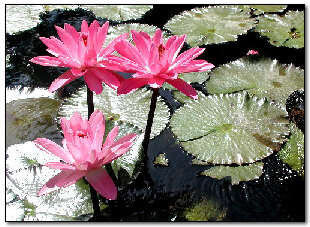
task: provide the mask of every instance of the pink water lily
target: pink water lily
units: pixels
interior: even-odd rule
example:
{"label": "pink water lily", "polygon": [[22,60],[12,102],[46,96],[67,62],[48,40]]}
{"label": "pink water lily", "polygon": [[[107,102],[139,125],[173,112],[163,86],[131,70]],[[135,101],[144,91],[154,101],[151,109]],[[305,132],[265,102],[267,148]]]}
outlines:
{"label": "pink water lily", "polygon": [[192,98],[197,98],[197,93],[194,88],[183,80],[177,77],[179,73],[196,72],[209,70],[214,67],[214,65],[204,60],[193,60],[198,56],[204,52],[204,48],[199,48],[197,47],[189,49],[178,56],[179,53],[184,44],[187,35],[177,36],[173,36],[168,39],[166,43],[163,42],[162,30],[157,29],[152,39],[146,32],[131,31],[135,46],[126,40],[122,40],[115,45],[115,50],[122,56],[109,56],[107,61],[104,61],[110,68],[119,71],[133,73],[132,78],[122,81],[120,86],[117,90],[118,94],[125,94],[133,90],[148,84],[153,88],[157,88],[162,86],[165,81],[170,84],[186,95]]}
{"label": "pink water lily", "polygon": [[249,50],[246,55],[248,56],[251,55],[258,55],[259,54],[258,51],[254,50]]}
{"label": "pink water lily", "polygon": [[46,56],[41,56],[35,57],[30,60],[31,62],[45,66],[66,67],[71,69],[67,71],[55,80],[54,80],[50,86],[49,91],[52,92],[78,78],[84,75],[84,79],[88,87],[97,94],[99,94],[103,91],[102,82],[115,89],[120,85],[119,80],[123,79],[119,75],[106,68],[104,64],[100,64],[99,68],[98,63],[106,57],[114,52],[114,44],[121,40],[127,38],[128,34],[123,34],[115,39],[105,48],[103,47],[106,37],[109,25],[108,21],[100,27],[98,21],[94,20],[89,27],[86,21],[84,19],[81,26],[81,32],[79,32],[72,26],[65,23],[63,28],[56,26],[55,27],[60,38],[60,40],[52,36],[50,38],[40,37],[40,40],[48,47],[47,51],[56,57]]}
{"label": "pink water lily", "polygon": [[102,166],[113,161],[128,151],[136,138],[136,134],[129,134],[116,141],[119,128],[116,126],[111,130],[103,144],[103,138],[105,131],[105,120],[101,111],[97,110],[91,115],[90,120],[83,119],[79,113],[75,112],[71,119],[61,118],[61,126],[64,134],[63,147],[45,138],[39,138],[34,141],[37,146],[41,149],[57,156],[63,161],[59,162],[49,162],[44,165],[54,169],[61,169],[60,173],[49,180],[37,194],[42,195],[52,191],[60,187],[66,187],[71,185],[84,176],[97,192],[108,199],[115,200],[117,196],[117,189],[113,181],[106,171]]}

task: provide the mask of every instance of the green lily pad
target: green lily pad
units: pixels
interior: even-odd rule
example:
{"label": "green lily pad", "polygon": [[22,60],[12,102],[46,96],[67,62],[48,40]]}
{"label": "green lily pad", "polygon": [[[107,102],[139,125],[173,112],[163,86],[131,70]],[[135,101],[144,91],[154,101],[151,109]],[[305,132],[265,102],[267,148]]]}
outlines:
{"label": "green lily pad", "polygon": [[36,138],[41,137],[60,140],[62,137],[59,132],[57,128],[57,123],[55,119],[58,109],[60,105],[60,101],[54,99],[48,98],[28,98],[26,99],[22,99],[11,101],[10,103],[6,103],[6,145],[7,147],[13,144],[17,144],[36,139]]}
{"label": "green lily pad", "polygon": [[153,6],[151,5],[82,5],[81,8],[85,9],[90,10],[98,17],[106,18],[110,20],[119,21],[124,21],[132,19],[137,19],[142,17],[145,13],[153,8]]}
{"label": "green lily pad", "polygon": [[282,12],[287,8],[287,5],[237,5],[235,6],[244,10],[248,10],[252,9],[254,15],[257,15],[265,13]]}
{"label": "green lily pad", "polygon": [[188,221],[222,221],[226,216],[227,210],[222,208],[220,208],[218,204],[212,200],[210,200],[205,198],[200,201],[189,208],[186,208],[183,214]]}
{"label": "green lily pad", "polygon": [[266,97],[270,100],[275,101],[284,106],[287,98],[293,91],[304,88],[304,70],[301,69],[291,64],[287,65],[280,64],[277,60],[273,60],[269,58],[255,58],[245,57],[221,66],[217,68],[210,73],[210,80],[206,82],[206,89],[210,94],[230,93],[243,90],[246,90],[250,93],[262,98]]}
{"label": "green lily pad", "polygon": [[196,8],[189,11],[186,11],[179,15],[174,16],[164,27],[169,30],[174,34],[179,35],[186,34],[187,38],[186,42],[191,46],[195,46],[211,44],[216,44],[231,41],[236,41],[238,35],[244,34],[255,25],[255,19],[251,18],[249,13],[245,12],[241,9],[236,7],[230,6],[213,6],[215,7],[200,8]]}
{"label": "green lily pad", "polygon": [[280,150],[278,154],[281,160],[286,163],[300,175],[304,177],[304,135],[300,129],[294,124],[290,124],[291,133],[292,133],[288,141],[285,145],[283,149]]}
{"label": "green lily pad", "polygon": [[187,102],[174,113],[171,119],[170,125],[173,132],[177,137],[183,148],[189,153],[199,159],[206,162],[216,164],[233,164],[252,163],[258,160],[265,158],[279,148],[280,143],[284,141],[289,132],[287,114],[285,110],[271,104],[264,99],[259,99],[256,97],[250,97],[246,92],[233,94],[205,96],[200,93],[198,100],[194,100]]}
{"label": "green lily pad", "polygon": [[[95,109],[100,109],[105,116],[106,122],[110,122],[109,125],[110,130],[117,124],[120,128],[120,132],[119,136],[123,136],[130,133],[136,133],[139,135],[130,151],[112,163],[112,167],[117,174],[121,168],[125,169],[128,173],[130,177],[133,177],[135,173],[135,167],[141,157],[141,147],[147,120],[151,96],[151,92],[146,89],[139,89],[128,94],[117,96],[116,91],[106,86],[104,86],[103,92],[99,95],[94,95],[94,103]],[[86,88],[82,88],[70,98],[66,100],[60,108],[59,115],[67,117],[71,116],[75,111],[79,111],[84,118],[87,118],[87,113]],[[169,120],[169,109],[159,96],[157,103],[152,129],[151,138],[153,138],[161,132],[166,126]]]}
{"label": "green lily pad", "polygon": [[162,153],[158,155],[155,159],[153,163],[155,164],[153,165],[167,166],[169,165],[169,161],[166,157],[166,154],[164,153]]}
{"label": "green lily pad", "polygon": [[280,16],[275,14],[268,15],[264,15],[258,18],[259,22],[256,27],[255,30],[263,36],[267,36],[271,44],[275,46],[284,46],[292,48],[304,48],[304,11],[288,11],[284,16]]}
{"label": "green lily pad", "polygon": [[263,164],[262,162],[259,162],[245,166],[232,167],[228,166],[216,166],[202,172],[201,171],[201,175],[208,176],[212,178],[218,179],[222,179],[228,176],[231,177],[231,183],[232,185],[236,185],[240,183],[242,181],[248,181],[252,180],[257,179],[262,175],[263,171]]}
{"label": "green lily pad", "polygon": [[19,86],[16,86],[18,87],[10,88],[6,88],[5,99],[6,103],[10,103],[12,101],[21,99],[34,98],[44,98],[42,97],[50,98],[54,98],[56,97],[55,93],[52,93],[47,90],[49,89],[42,88],[38,88],[32,89],[28,87],[21,88],[23,87]]}
{"label": "green lily pad", "polygon": [[[68,187],[60,189],[43,196],[38,197],[36,194],[45,183],[59,171],[43,166],[43,167],[28,169],[21,169],[18,171],[6,173],[6,188],[13,191],[18,196],[19,200],[15,201],[12,205],[8,204],[9,207],[14,205],[19,206],[24,210],[23,219],[25,221],[69,221],[78,220],[79,215],[84,215],[92,213],[92,204],[88,187],[82,180]],[[14,215],[17,219],[15,221],[20,219]]]}

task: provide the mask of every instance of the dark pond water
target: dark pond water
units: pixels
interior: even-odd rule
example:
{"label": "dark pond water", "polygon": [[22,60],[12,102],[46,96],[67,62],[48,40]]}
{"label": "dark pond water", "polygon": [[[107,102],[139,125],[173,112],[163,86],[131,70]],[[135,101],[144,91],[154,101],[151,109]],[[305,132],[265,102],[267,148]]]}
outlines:
{"label": "dark pond water", "polygon": [[[184,210],[204,198],[218,202],[218,206],[226,211],[223,221],[253,221],[257,222],[266,221],[305,221],[305,184],[304,179],[300,177],[285,164],[274,154],[264,159],[264,173],[259,179],[247,182],[242,182],[238,185],[231,185],[229,179],[217,180],[197,175],[202,171],[211,167],[191,165],[193,157],[185,152],[177,142],[168,125],[161,134],[150,141],[147,168],[152,180],[149,189],[145,188],[144,175],[140,176],[129,184],[120,186],[118,201],[104,201],[110,206],[102,212],[101,218],[91,218],[92,221],[185,221]],[[92,21],[96,19],[102,24],[106,19],[98,18],[91,12],[80,9],[76,10],[56,10],[41,15],[42,22],[33,28],[13,35],[6,34],[6,51],[10,56],[9,63],[6,67],[6,87],[12,88],[16,86],[38,88],[47,88],[53,80],[66,70],[52,67],[45,67],[27,63],[33,56],[46,55],[45,47],[37,37],[43,36],[48,37],[55,34],[54,24],[61,26],[65,23],[70,23],[78,29],[82,20]],[[291,63],[304,69],[305,65],[305,53],[304,48],[299,49],[271,46],[266,38],[260,37],[258,33],[249,31],[247,34],[239,36],[237,41],[221,44],[205,46],[206,50],[201,59],[205,59],[217,66],[237,59],[245,55],[249,49],[254,49],[264,56],[278,59],[282,63]],[[154,5],[153,9],[148,12],[140,19],[125,22],[133,22],[144,23],[162,28],[169,19],[182,11],[197,7],[197,5]],[[60,90],[57,94],[60,100],[70,96],[85,83],[80,78]],[[181,105],[172,98],[170,91],[161,89],[160,94],[168,105],[172,114]],[[304,110],[303,99],[300,94],[295,93],[287,108],[298,108]],[[153,162],[160,153],[165,153],[169,163],[168,167],[154,166]],[[300,128],[304,127],[304,119],[298,115],[290,117],[298,123]],[[287,10],[304,10],[304,5],[289,5]],[[196,89],[208,94],[200,84],[192,84]],[[5,111],[9,111],[16,106],[7,106]],[[189,49],[186,44],[182,50]],[[112,21],[110,25],[119,24]],[[60,142],[59,135],[55,136]]]}

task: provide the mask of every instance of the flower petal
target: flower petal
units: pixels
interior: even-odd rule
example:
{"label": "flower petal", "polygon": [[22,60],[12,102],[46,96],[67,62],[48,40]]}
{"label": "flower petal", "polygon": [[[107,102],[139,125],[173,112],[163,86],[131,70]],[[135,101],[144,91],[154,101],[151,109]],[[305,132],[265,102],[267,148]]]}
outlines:
{"label": "flower petal", "polygon": [[130,78],[131,79],[127,79],[121,82],[121,85],[118,87],[117,92],[118,95],[122,94],[126,94],[130,92],[147,84],[148,84],[148,79]]}
{"label": "flower petal", "polygon": [[53,81],[48,90],[51,92],[53,92],[57,90],[58,88],[62,87],[67,84],[76,79],[80,77],[72,74],[71,70],[69,70],[67,71]]}
{"label": "flower petal", "polygon": [[97,64],[100,66],[105,67],[110,70],[120,71],[121,72],[134,73],[138,71],[138,72],[145,71],[145,68],[142,67],[135,62],[123,57],[113,56],[114,55],[109,55],[108,57],[99,63]]}
{"label": "flower petal", "polygon": [[84,79],[87,84],[88,88],[92,91],[96,93],[97,95],[101,93],[103,89],[101,80],[94,75],[90,69],[89,72],[88,70],[84,76]]}
{"label": "flower petal", "polygon": [[103,137],[105,132],[105,120],[103,115],[101,111],[99,110],[97,110],[92,113],[88,122],[88,128],[87,130],[90,135],[92,139],[91,150],[93,150],[100,151],[102,146]]}
{"label": "flower petal", "polygon": [[115,200],[117,197],[117,189],[113,181],[106,171],[104,169],[101,168],[88,172],[86,176],[85,177],[86,179],[99,194],[104,197],[110,200]]}
{"label": "flower petal", "polygon": [[184,81],[184,80],[177,78],[179,79],[171,80],[167,80],[166,82],[173,86],[181,92],[185,94],[187,96],[194,99],[197,99],[198,97],[196,90],[189,84]]}
{"label": "flower petal", "polygon": [[77,58],[77,40],[74,39],[69,32],[62,28],[57,26],[55,26],[56,29],[59,36],[61,40],[64,44],[67,49],[68,54],[73,58]]}
{"label": "flower petal", "polygon": [[70,153],[66,152],[62,147],[55,143],[45,138],[37,138],[34,142],[39,148],[43,150],[41,147],[42,147],[46,150],[43,151],[47,151],[55,155],[67,163],[73,163],[74,161],[74,160]]}
{"label": "flower petal", "polygon": [[153,40],[152,40],[155,45],[158,46],[163,43],[162,32],[160,29],[156,29],[156,31],[153,37]]}
{"label": "flower petal", "polygon": [[30,61],[30,62],[44,66],[49,66],[62,67],[66,67],[66,66],[62,61],[55,57],[47,56],[39,56],[32,58]]}
{"label": "flower petal", "polygon": [[67,170],[73,170],[77,169],[73,166],[69,164],[58,162],[49,162],[44,165],[50,168],[56,169]]}
{"label": "flower petal", "polygon": [[138,32],[134,30],[131,31],[132,35],[132,38],[137,48],[141,54],[144,59],[147,59],[149,54],[151,44],[150,40],[150,36],[148,40],[145,37],[149,36],[146,33],[142,32]]}
{"label": "flower petal", "polygon": [[192,60],[196,58],[196,57],[200,55],[204,52],[205,48],[201,48],[195,47],[186,51],[179,55],[175,61],[174,61],[172,66],[168,69],[172,69],[182,65],[183,64],[187,64]]}
{"label": "flower petal", "polygon": [[214,68],[214,65],[204,60],[192,60],[190,63],[181,65],[181,66],[176,67],[173,71],[177,73],[197,72],[206,71],[211,69]]}
{"label": "flower petal", "polygon": [[120,40],[127,39],[128,37],[128,33],[125,33],[121,35],[116,38],[111,42],[110,41],[110,45],[109,43],[106,48],[104,48],[102,47],[99,53],[98,57],[98,61],[102,60],[102,59],[104,56],[112,54],[115,50],[114,46],[116,46],[114,45],[120,41]]}
{"label": "flower petal", "polygon": [[84,176],[86,175],[86,171],[66,170],[64,170],[49,180],[42,188],[38,193],[39,196],[46,194],[50,192],[59,189],[56,187],[67,187],[73,184],[78,180]]}
{"label": "flower petal", "polygon": [[103,46],[103,45],[105,41],[109,26],[109,21],[108,21],[101,26],[103,27],[98,28],[98,30],[96,36],[96,42],[94,43],[94,47],[98,55],[100,51]]}
{"label": "flower petal", "polygon": [[100,80],[109,86],[114,89],[118,88],[120,85],[120,81],[124,79],[118,74],[112,71],[100,68],[95,68],[88,71],[93,74],[95,76]]}

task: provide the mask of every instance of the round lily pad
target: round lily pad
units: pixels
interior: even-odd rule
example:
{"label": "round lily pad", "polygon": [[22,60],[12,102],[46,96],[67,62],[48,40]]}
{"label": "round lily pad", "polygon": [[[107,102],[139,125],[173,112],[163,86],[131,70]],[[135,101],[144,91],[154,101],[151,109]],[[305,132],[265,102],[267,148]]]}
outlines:
{"label": "round lily pad", "polygon": [[152,9],[154,7],[151,5],[83,5],[80,7],[86,9],[90,10],[98,17],[106,18],[110,20],[119,21],[124,21],[132,19],[137,19],[141,17],[148,11]]}
{"label": "round lily pad", "polygon": [[164,27],[172,32],[172,33],[177,35],[186,34],[187,36],[186,42],[191,46],[195,46],[221,43],[231,41],[236,41],[238,35],[244,34],[255,25],[255,19],[251,18],[249,13],[245,12],[241,9],[236,7],[230,6],[213,6],[215,7],[197,8],[193,9],[189,11],[186,11],[179,15],[174,16]]}
{"label": "round lily pad", "polygon": [[304,11],[288,11],[284,16],[280,16],[275,14],[270,14],[261,16],[258,18],[259,22],[256,27],[255,30],[263,36],[267,36],[271,44],[275,46],[284,46],[292,48],[304,48]]}
{"label": "round lily pad", "polygon": [[305,163],[304,156],[304,135],[300,129],[294,124],[290,124],[291,133],[292,133],[288,141],[285,145],[283,149],[282,148],[278,154],[281,160],[286,163],[299,174],[299,175],[304,176],[304,161]]}
{"label": "round lily pad", "polygon": [[245,166],[232,167],[228,166],[218,166],[212,167],[205,171],[201,172],[201,175],[208,176],[212,178],[221,179],[225,178],[226,176],[231,177],[231,184],[234,185],[238,184],[242,181],[247,181],[255,179],[257,179],[262,175],[263,171],[263,164],[262,162],[259,162]]}
{"label": "round lily pad", "polygon": [[221,66],[217,68],[210,73],[210,80],[206,82],[206,88],[207,92],[212,94],[229,93],[244,90],[259,97],[266,97],[270,100],[275,101],[284,106],[287,98],[293,91],[304,88],[304,70],[301,69],[291,64],[287,65],[280,64],[277,60],[273,60],[269,58],[257,58],[245,57]]}
{"label": "round lily pad", "polygon": [[199,94],[198,100],[186,102],[184,106],[179,108],[174,114],[171,119],[170,125],[174,134],[176,135],[183,148],[189,153],[199,159],[206,162],[216,164],[233,164],[252,163],[268,156],[275,150],[279,149],[279,144],[285,140],[285,136],[289,133],[287,114],[285,110],[275,105],[271,104],[264,99],[259,99],[256,97],[250,97],[246,92],[231,94],[206,96]]}
{"label": "round lily pad", "polygon": [[265,13],[283,12],[287,7],[287,5],[237,5],[235,6],[244,10],[248,10],[252,9],[254,15],[257,15]]}

